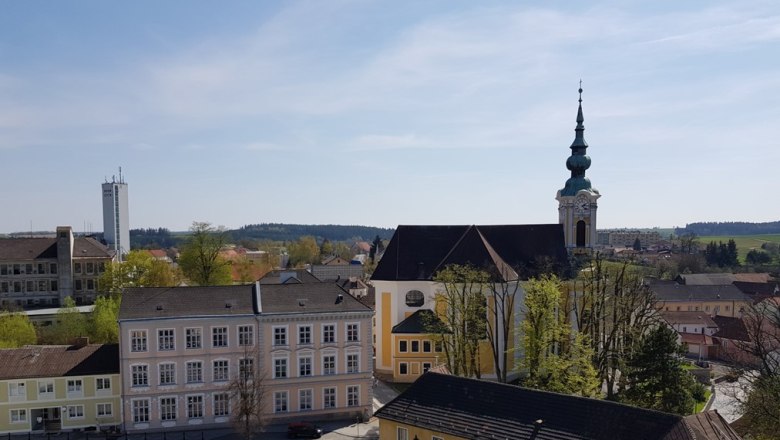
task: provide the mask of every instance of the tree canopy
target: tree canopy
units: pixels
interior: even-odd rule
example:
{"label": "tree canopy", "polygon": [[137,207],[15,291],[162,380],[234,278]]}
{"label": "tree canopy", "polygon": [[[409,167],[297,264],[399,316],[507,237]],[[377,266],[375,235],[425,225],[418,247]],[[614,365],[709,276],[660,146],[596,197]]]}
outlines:
{"label": "tree canopy", "polygon": [[181,251],[178,263],[184,275],[191,283],[204,286],[213,285],[227,285],[232,283],[231,268],[230,263],[219,254],[228,241],[228,236],[223,226],[215,227],[206,222],[194,222],[190,229],[191,233]]}
{"label": "tree canopy", "polygon": [[35,344],[37,338],[35,329],[28,316],[23,313],[0,312],[0,348],[18,348],[30,344]]}

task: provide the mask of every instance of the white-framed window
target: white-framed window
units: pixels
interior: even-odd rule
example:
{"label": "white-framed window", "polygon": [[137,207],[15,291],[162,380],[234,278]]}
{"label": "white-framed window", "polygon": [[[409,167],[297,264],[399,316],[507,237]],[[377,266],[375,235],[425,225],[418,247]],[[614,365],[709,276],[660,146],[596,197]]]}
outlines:
{"label": "white-framed window", "polygon": [[312,325],[299,325],[298,328],[298,345],[312,345]]}
{"label": "white-framed window", "polygon": [[323,409],[336,408],[336,387],[327,387],[323,389]]}
{"label": "white-framed window", "polygon": [[411,343],[411,352],[416,353],[418,353],[420,350],[420,345],[418,340],[412,340]]}
{"label": "white-framed window", "polygon": [[100,391],[109,390],[111,389],[111,378],[107,377],[98,377],[100,378],[96,378],[96,390]]}
{"label": "white-framed window", "polygon": [[175,334],[174,329],[158,329],[158,351],[170,351],[175,350]]}
{"label": "white-framed window", "polygon": [[13,382],[9,384],[9,398],[18,397],[26,397],[26,382]]}
{"label": "white-framed window", "polygon": [[424,373],[428,372],[431,368],[432,364],[429,362],[423,362],[422,365],[422,372]]}
{"label": "white-framed window", "polygon": [[299,389],[299,410],[302,411],[312,410],[313,400],[313,389]]}
{"label": "white-framed window", "polygon": [[213,416],[228,416],[230,407],[229,402],[229,393],[215,393],[213,396]]}
{"label": "white-framed window", "polygon": [[346,323],[346,342],[359,342],[359,323]]}
{"label": "white-framed window", "polygon": [[254,345],[254,325],[239,325],[238,328],[238,340],[239,346],[250,346]]}
{"label": "white-framed window", "polygon": [[113,408],[112,403],[100,403],[96,404],[96,413],[98,417],[109,417],[113,416]]}
{"label": "white-framed window", "polygon": [[408,429],[406,428],[401,427],[397,427],[397,440],[409,440],[409,438]]}
{"label": "white-framed window", "polygon": [[187,417],[191,419],[203,417],[203,395],[186,395],[187,409]]}
{"label": "white-framed window", "polygon": [[351,386],[347,386],[347,406],[359,406],[359,401],[360,387],[356,385]]}
{"label": "white-framed window", "polygon": [[79,419],[84,418],[84,406],[82,405],[69,405],[67,408],[68,419]]}
{"label": "white-framed window", "polygon": [[23,423],[27,422],[27,409],[11,409],[10,412],[10,423]]}
{"label": "white-framed window", "polygon": [[75,264],[74,262],[74,273],[77,274],[81,274],[82,272],[82,265],[80,262],[76,262]]}
{"label": "white-framed window", "polygon": [[332,344],[336,343],[336,325],[331,323],[326,324],[322,324],[322,344]]}
{"label": "white-framed window", "polygon": [[38,380],[38,390],[39,398],[48,398],[53,397],[54,393],[54,381],[50,380]]}
{"label": "white-framed window", "polygon": [[150,407],[150,399],[133,399],[131,404],[133,421],[135,423],[149,423]]}
{"label": "white-framed window", "polygon": [[322,357],[322,361],[323,365],[322,372],[323,375],[332,375],[336,374],[336,354],[324,354]]}
{"label": "white-framed window", "polygon": [[431,341],[429,340],[424,340],[423,343],[423,352],[428,353],[430,353],[432,350]]}
{"label": "white-framed window", "polygon": [[408,341],[406,340],[399,340],[399,352],[404,353],[408,352]]}
{"label": "white-framed window", "polygon": [[185,349],[198,349],[202,348],[202,328],[185,328]]}
{"label": "white-framed window", "polygon": [[308,355],[306,356],[302,356],[298,358],[298,373],[299,377],[303,377],[312,376],[313,372],[313,363],[312,356]]}
{"label": "white-framed window", "polygon": [[175,385],[176,381],[175,363],[162,363],[158,365],[159,377],[159,385]]}
{"label": "white-framed window", "polygon": [[239,360],[239,373],[241,378],[246,379],[252,379],[254,376],[254,365],[253,358],[243,358]]}
{"label": "white-framed window", "polygon": [[66,383],[67,385],[67,394],[81,394],[83,391],[83,383],[81,379],[68,379]]}
{"label": "white-framed window", "polygon": [[288,391],[275,391],[274,394],[274,413],[288,412]]}
{"label": "white-framed window", "polygon": [[186,363],[186,383],[196,383],[203,382],[203,370],[201,361],[190,361]]}
{"label": "white-framed window", "polygon": [[219,347],[228,347],[228,327],[213,327],[212,330],[212,347],[218,348]]}
{"label": "white-framed window", "polygon": [[274,334],[273,345],[276,346],[288,346],[287,335],[287,326],[273,326],[273,336]]}
{"label": "white-framed window", "polygon": [[130,330],[131,350],[133,352],[144,352],[148,350],[147,343],[147,330]]}
{"label": "white-framed window", "polygon": [[285,357],[278,357],[274,359],[274,378],[288,378],[288,359]]}
{"label": "white-framed window", "polygon": [[163,421],[171,421],[176,420],[177,416],[177,397],[162,397],[159,399],[160,411],[160,419]]}
{"label": "white-framed window", "polygon": [[360,368],[360,364],[359,353],[346,353],[346,363],[347,373],[358,373]]}
{"label": "white-framed window", "polygon": [[224,359],[220,359],[218,360],[214,360],[212,366],[213,380],[214,382],[229,381],[229,361]]}
{"label": "white-framed window", "polygon": [[144,364],[137,364],[131,366],[131,381],[132,387],[145,387],[149,386],[148,375],[148,365]]}
{"label": "white-framed window", "polygon": [[408,363],[406,362],[400,362],[399,365],[399,374],[404,375],[405,375],[409,374],[408,369]]}

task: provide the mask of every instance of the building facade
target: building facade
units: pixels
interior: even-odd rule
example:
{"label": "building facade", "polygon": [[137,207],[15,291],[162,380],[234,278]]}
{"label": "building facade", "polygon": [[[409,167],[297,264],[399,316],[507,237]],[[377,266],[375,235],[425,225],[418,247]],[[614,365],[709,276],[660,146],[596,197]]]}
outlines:
{"label": "building facade", "polygon": [[70,226],[57,227],[55,238],[17,238],[0,240],[0,306],[30,308],[61,305],[65,297],[70,296],[79,304],[92,304],[97,294],[99,277],[105,269],[106,264],[114,260],[115,254],[92,237],[74,237]]}
{"label": "building facade", "polygon": [[123,177],[120,168],[118,181],[113,176],[111,182],[106,181],[102,185],[103,219],[103,233],[104,239],[110,248],[119,256],[120,260],[131,250],[129,230],[129,217],[128,186]]}

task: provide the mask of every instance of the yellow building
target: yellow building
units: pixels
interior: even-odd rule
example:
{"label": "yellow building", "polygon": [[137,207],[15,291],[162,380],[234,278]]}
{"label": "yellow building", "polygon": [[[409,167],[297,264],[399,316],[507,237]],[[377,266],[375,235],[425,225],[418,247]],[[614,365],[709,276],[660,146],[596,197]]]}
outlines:
{"label": "yellow building", "polygon": [[673,283],[658,283],[649,285],[656,298],[656,308],[664,312],[702,312],[711,316],[717,316],[740,317],[742,312],[748,308],[751,303],[751,299],[732,284],[722,285],[689,285]]}
{"label": "yellow building", "polygon": [[119,425],[121,421],[119,361],[117,344],[97,345],[84,344],[71,346],[28,346],[23,348],[0,350],[0,434],[32,432],[55,432],[89,428],[99,429]]}

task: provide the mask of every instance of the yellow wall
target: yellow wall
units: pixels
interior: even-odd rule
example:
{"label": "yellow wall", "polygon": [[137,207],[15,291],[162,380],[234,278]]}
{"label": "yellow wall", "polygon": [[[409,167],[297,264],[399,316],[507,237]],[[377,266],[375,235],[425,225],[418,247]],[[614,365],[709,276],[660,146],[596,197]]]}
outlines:
{"label": "yellow wall", "polygon": [[466,438],[442,433],[397,422],[390,420],[379,418],[379,438],[394,440],[397,438],[397,427],[407,428],[409,434],[408,436],[409,440],[413,440],[415,436],[420,440],[431,440],[434,435],[445,440],[466,440]]}
{"label": "yellow wall", "polygon": [[[414,382],[423,372],[423,363],[428,362],[433,367],[446,361],[444,352],[435,352],[435,342],[428,335],[412,334],[401,334],[397,335],[392,335],[393,359],[393,377],[395,382]],[[408,374],[404,375],[400,374],[400,364],[403,362],[408,365]],[[400,352],[400,341],[404,340],[407,344],[407,352]],[[431,352],[423,352],[425,340],[431,343]],[[412,342],[415,341],[419,344],[419,352],[412,352]]]}
{"label": "yellow wall", "polygon": [[660,301],[655,305],[659,310],[666,311],[697,311],[709,314],[715,314],[715,310],[718,309],[717,315],[732,317],[740,317],[740,309],[747,310],[750,304],[748,301],[738,301],[724,300],[722,301],[670,301],[666,302]]}

